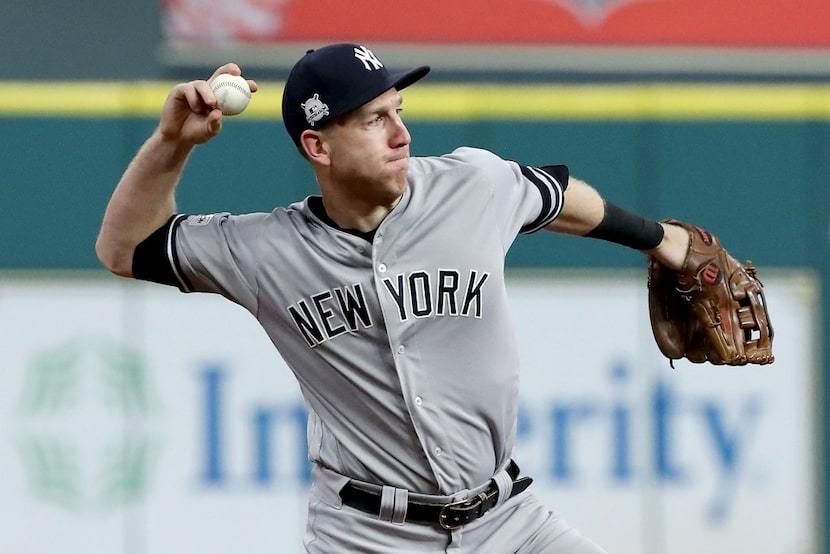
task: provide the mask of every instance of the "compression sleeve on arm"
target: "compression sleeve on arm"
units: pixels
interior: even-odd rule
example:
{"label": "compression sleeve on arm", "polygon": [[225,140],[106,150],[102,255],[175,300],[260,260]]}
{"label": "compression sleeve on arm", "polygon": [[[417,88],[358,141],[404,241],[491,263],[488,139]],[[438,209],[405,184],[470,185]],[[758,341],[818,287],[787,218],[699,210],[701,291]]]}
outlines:
{"label": "compression sleeve on arm", "polygon": [[659,245],[663,238],[664,230],[660,223],[627,211],[612,203],[604,200],[605,210],[603,219],[596,227],[585,235],[587,237],[600,239],[620,244],[638,250],[649,250]]}

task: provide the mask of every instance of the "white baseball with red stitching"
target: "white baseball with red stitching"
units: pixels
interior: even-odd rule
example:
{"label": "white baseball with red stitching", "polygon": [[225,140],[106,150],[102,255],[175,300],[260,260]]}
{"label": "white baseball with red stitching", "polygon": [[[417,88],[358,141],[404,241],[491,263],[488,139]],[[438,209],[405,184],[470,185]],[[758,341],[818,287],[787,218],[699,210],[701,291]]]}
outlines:
{"label": "white baseball with red stitching", "polygon": [[245,110],[249,103],[251,98],[251,91],[246,79],[242,77],[229,74],[219,74],[211,83],[211,87],[217,100],[217,105],[224,115],[236,115]]}

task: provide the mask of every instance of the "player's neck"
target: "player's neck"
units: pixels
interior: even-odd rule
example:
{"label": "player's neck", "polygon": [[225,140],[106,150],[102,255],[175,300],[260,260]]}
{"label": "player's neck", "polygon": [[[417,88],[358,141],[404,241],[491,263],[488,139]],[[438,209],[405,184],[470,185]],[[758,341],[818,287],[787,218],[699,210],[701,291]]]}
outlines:
{"label": "player's neck", "polygon": [[400,196],[389,205],[373,205],[356,202],[339,202],[325,195],[322,198],[321,206],[329,219],[335,223],[338,228],[345,230],[352,230],[362,233],[373,232],[400,201]]}

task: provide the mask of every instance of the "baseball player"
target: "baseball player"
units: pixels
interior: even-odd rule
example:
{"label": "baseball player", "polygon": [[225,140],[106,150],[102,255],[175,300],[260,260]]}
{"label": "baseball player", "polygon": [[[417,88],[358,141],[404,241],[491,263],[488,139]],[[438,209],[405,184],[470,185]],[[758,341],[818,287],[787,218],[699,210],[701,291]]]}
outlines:
{"label": "baseball player", "polygon": [[[285,86],[281,113],[289,136],[314,170],[320,194],[265,213],[193,215],[178,212],[173,195],[194,147],[219,135],[223,120],[207,80],[175,85],[163,107],[159,124],[123,174],[104,215],[96,250],[103,265],[116,274],[178,287],[181,291],[217,293],[240,305],[256,317],[296,377],[308,409],[308,446],[313,469],[304,546],[307,552],[327,554],[408,552],[593,554],[605,552],[539,501],[513,457],[517,418],[519,364],[505,287],[504,257],[517,235],[544,230],[609,240],[647,253],[673,269],[682,266],[690,240],[685,230],[642,218],[604,201],[594,188],[571,176],[564,165],[534,167],[507,160],[485,150],[463,147],[440,157],[409,157],[410,135],[401,117],[401,90],[427,75],[429,67],[391,73],[371,50],[356,44],[333,44],[306,53],[292,69]],[[238,65],[227,63],[214,73],[242,74]]]}

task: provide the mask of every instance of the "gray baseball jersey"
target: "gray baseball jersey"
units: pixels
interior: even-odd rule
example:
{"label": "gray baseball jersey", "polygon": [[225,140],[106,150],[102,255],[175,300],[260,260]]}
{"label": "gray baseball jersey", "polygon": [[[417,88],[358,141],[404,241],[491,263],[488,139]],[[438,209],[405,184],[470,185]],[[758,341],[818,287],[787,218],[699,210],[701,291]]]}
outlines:
{"label": "gray baseball jersey", "polygon": [[[183,292],[216,292],[239,304],[256,317],[296,377],[309,409],[308,438],[310,460],[343,476],[428,494],[448,495],[484,484],[510,460],[514,445],[518,404],[519,362],[504,280],[505,255],[518,234],[535,232],[553,221],[561,211],[568,174],[565,166],[526,167],[479,149],[461,148],[446,156],[412,158],[404,197],[369,238],[338,229],[325,215],[316,196],[266,214],[177,216],[161,231],[165,238],[152,256],[136,252],[135,276],[178,285]],[[142,269],[154,264],[166,267],[167,272]]]}

